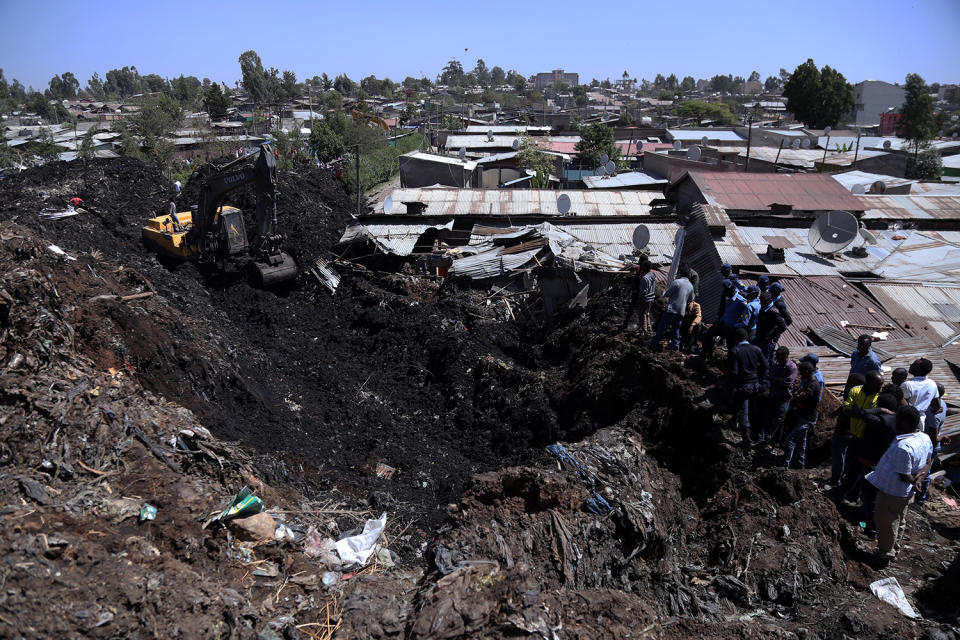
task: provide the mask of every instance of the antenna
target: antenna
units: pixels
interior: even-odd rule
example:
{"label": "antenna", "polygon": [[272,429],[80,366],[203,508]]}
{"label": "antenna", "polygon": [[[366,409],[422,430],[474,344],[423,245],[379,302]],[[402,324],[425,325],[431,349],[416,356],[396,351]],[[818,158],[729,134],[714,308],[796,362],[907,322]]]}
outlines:
{"label": "antenna", "polygon": [[605,165],[609,162],[609,158],[608,154],[605,153],[601,155],[600,160],[600,164]]}
{"label": "antenna", "polygon": [[519,139],[515,139],[512,141],[511,146],[513,150],[517,150],[519,147],[520,143]]}
{"label": "antenna", "polygon": [[465,147],[461,147],[458,152],[458,158],[461,160],[465,159],[466,151]]}
{"label": "antenna", "polygon": [[571,200],[568,194],[563,194],[558,197],[557,202],[557,208],[558,212],[562,215],[566,215],[570,211],[571,205]]}
{"label": "antenna", "polygon": [[674,150],[679,150],[682,148],[682,144],[680,140],[676,140],[673,142],[673,146]]}
{"label": "antenna", "polygon": [[790,145],[793,150],[795,150],[799,149],[801,145],[801,141],[799,139],[795,139]]}
{"label": "antenna", "polygon": [[701,146],[705,147],[709,145],[709,139],[706,135],[701,138]]}
{"label": "antenna", "polygon": [[702,153],[700,147],[695,146],[688,149],[686,156],[688,160],[695,161],[700,161]]}
{"label": "antenna", "polygon": [[853,195],[862,195],[866,193],[866,187],[861,184],[856,184],[852,187],[851,191]]}
{"label": "antenna", "polygon": [[801,147],[804,149],[808,149],[811,145],[810,139],[808,138],[804,138],[801,142]]}
{"label": "antenna", "polygon": [[883,149],[886,150],[890,150],[892,146],[892,144],[890,140],[885,140],[883,143]]}
{"label": "antenna", "polygon": [[640,224],[634,229],[632,236],[632,241],[635,248],[641,250],[645,248],[649,242],[650,238],[650,230],[646,225]]}
{"label": "antenna", "polygon": [[841,251],[852,243],[858,235],[859,227],[857,219],[852,213],[845,211],[831,211],[819,216],[812,225],[808,233],[808,241],[813,250],[821,254],[834,254]]}
{"label": "antenna", "polygon": [[606,172],[611,175],[614,175],[616,172],[616,164],[612,161],[606,161],[605,166]]}
{"label": "antenna", "polygon": [[860,228],[859,233],[865,242],[872,245],[877,245],[878,241],[875,235],[865,228]]}
{"label": "antenna", "polygon": [[388,195],[385,199],[383,205],[383,209],[385,214],[391,214],[393,209],[393,205],[394,205],[392,197]]}
{"label": "antenna", "polygon": [[876,180],[871,186],[871,193],[877,194],[881,194],[885,193],[887,187],[883,180]]}

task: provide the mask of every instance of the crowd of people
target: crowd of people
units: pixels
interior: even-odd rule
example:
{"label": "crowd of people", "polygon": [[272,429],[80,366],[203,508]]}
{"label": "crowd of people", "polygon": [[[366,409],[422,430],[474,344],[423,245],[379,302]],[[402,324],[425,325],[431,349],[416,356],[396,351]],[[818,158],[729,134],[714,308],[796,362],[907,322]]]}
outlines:
{"label": "crowd of people", "polygon": [[[630,302],[622,327],[627,330],[635,313],[639,313],[638,329],[654,351],[666,337],[670,349],[711,356],[719,339],[727,346],[726,379],[743,448],[749,451],[759,447],[780,448],[779,464],[785,469],[806,467],[807,440],[820,415],[820,402],[826,389],[817,354],[807,353],[794,362],[789,348],[777,342],[793,321],[783,294],[784,286],[760,274],[755,285],[743,285],[729,264],[720,268],[723,289],[718,319],[705,330],[699,302],[699,276],[686,264],[678,265],[675,278],[661,294],[667,302],[654,330],[651,316],[657,296],[655,266],[641,258],[631,287]],[[858,502],[864,536],[877,540],[879,558],[886,563],[896,555],[910,500],[922,506],[927,498],[930,470],[942,445],[950,440],[941,434],[946,415],[943,386],[928,378],[933,365],[926,357],[915,360],[907,369],[895,368],[886,382],[880,357],[872,350],[873,336],[860,335],[850,361],[850,371],[843,393],[831,442],[832,456],[831,475],[824,488],[835,502]]]}

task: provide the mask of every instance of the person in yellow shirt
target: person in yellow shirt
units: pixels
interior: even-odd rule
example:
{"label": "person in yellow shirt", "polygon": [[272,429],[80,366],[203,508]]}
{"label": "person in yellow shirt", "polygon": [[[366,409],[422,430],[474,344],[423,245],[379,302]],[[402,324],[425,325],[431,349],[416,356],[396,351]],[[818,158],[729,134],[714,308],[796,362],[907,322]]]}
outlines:
{"label": "person in yellow shirt", "polygon": [[879,394],[883,386],[883,378],[879,371],[872,370],[865,373],[865,384],[851,388],[842,410],[850,419],[850,428],[851,438],[842,479],[834,498],[839,501],[854,493],[857,488],[858,481],[863,474],[859,457],[860,442],[866,430],[866,416],[865,411],[876,407]]}

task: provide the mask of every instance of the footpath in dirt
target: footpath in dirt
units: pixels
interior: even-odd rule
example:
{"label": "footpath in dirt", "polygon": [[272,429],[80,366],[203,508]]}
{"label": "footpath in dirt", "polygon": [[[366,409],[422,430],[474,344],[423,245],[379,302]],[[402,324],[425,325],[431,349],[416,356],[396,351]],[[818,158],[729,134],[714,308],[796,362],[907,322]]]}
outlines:
{"label": "footpath in dirt", "polygon": [[[883,637],[960,638],[956,632],[958,583],[946,570],[958,553],[957,512],[911,509],[907,543],[900,558],[883,571],[872,568],[854,519],[821,495],[814,482],[824,470],[781,472],[768,459],[744,457],[713,390],[718,370],[646,351],[632,336],[616,332],[623,292],[609,291],[544,335],[512,322],[480,293],[437,281],[340,265],[342,284],[334,295],[306,275],[283,291],[252,290],[237,272],[161,263],[140,244],[140,227],[170,199],[173,187],[152,169],[127,159],[50,164],[0,181],[0,374],[2,382],[0,517],[3,521],[0,629],[11,637],[87,636],[428,638]],[[326,254],[350,219],[351,201],[327,172],[308,169],[280,174],[279,210],[289,249],[302,266]],[[385,550],[362,571],[339,565],[324,541],[346,536],[386,512]],[[270,520],[205,526],[244,485],[263,500]],[[872,594],[868,585],[886,576],[896,577],[923,619],[910,619]],[[39,216],[43,208],[61,209],[74,194],[84,199],[88,212],[54,221]],[[822,460],[828,420],[819,425],[812,458]],[[144,503],[158,508],[155,520],[140,518]],[[193,183],[181,195],[181,210],[197,192]],[[252,195],[242,192],[233,203],[249,207]],[[53,243],[76,260],[54,254]]]}

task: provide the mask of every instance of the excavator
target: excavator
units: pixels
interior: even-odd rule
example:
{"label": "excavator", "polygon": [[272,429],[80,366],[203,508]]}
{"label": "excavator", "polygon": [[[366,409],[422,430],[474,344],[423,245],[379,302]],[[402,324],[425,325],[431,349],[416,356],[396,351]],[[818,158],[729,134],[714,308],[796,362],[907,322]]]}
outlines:
{"label": "excavator", "polygon": [[[197,259],[223,262],[233,256],[248,256],[253,285],[263,288],[271,287],[294,278],[297,274],[297,266],[292,257],[281,249],[283,237],[278,230],[276,199],[276,161],[269,144],[262,144],[258,151],[223,165],[209,165],[202,170],[208,174],[202,180],[198,205],[185,212],[176,212],[172,201],[167,214],[150,219],[141,231],[145,245],[163,256],[179,260]],[[242,213],[239,209],[221,204],[229,193],[247,184],[253,184],[256,195],[256,230],[252,241],[248,239]]]}

